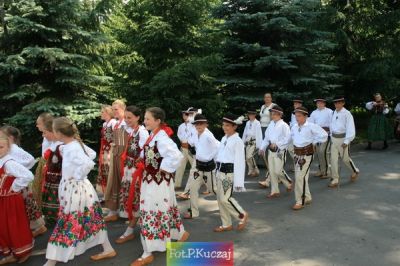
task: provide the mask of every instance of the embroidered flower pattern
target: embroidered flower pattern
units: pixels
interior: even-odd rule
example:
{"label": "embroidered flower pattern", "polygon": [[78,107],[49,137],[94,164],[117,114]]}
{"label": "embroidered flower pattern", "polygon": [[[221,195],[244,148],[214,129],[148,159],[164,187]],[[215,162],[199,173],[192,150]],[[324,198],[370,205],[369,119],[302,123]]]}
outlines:
{"label": "embroidered flower pattern", "polygon": [[226,194],[227,191],[231,188],[233,184],[228,178],[225,178],[221,180],[223,189],[224,190],[224,194]]}
{"label": "embroidered flower pattern", "polygon": [[157,211],[149,210],[151,211],[140,210],[140,214],[139,223],[141,230],[141,235],[145,238],[149,240],[165,240],[171,237],[170,233],[172,229],[176,229],[180,232],[182,225],[182,221],[177,206],[171,206],[168,210],[164,212],[159,210]]}
{"label": "embroidered flower pattern", "polygon": [[96,235],[101,231],[105,231],[106,227],[105,223],[103,219],[101,207],[99,203],[95,203],[94,205],[89,208],[86,206],[83,212],[78,211],[72,212],[67,214],[63,212],[63,207],[60,207],[59,216],[56,226],[51,236],[50,235],[49,243],[66,248],[71,247],[76,247],[79,242],[83,242],[87,240],[91,237]]}

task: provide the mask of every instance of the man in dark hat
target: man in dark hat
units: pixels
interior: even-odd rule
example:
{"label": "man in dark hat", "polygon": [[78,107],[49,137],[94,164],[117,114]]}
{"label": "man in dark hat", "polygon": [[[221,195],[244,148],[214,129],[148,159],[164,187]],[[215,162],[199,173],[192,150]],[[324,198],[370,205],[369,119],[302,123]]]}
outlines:
{"label": "man in dark hat", "polygon": [[[329,134],[329,127],[332,117],[333,111],[329,108],[326,107],[326,99],[321,97],[314,100],[316,104],[317,108],[312,112],[310,116],[309,121],[320,126]],[[328,152],[330,148],[330,140],[328,136],[327,141],[323,143],[319,143],[316,147],[316,153],[318,158],[319,166],[319,171],[314,175],[323,179],[328,178],[328,171],[329,161],[328,157],[329,153]]]}
{"label": "man in dark hat", "polygon": [[199,190],[200,186],[205,182],[208,189],[211,193],[216,194],[217,188],[214,173],[216,166],[214,159],[218,150],[219,145],[219,141],[216,140],[212,132],[208,130],[208,120],[203,114],[196,114],[193,123],[198,133],[193,137],[196,151],[195,157],[196,163],[196,169],[191,177],[191,181],[189,182],[190,200],[190,208],[184,216],[185,219],[191,219],[199,216],[198,200]]}
{"label": "man in dark hat", "polygon": [[[298,97],[297,97],[292,100],[293,104],[293,110],[296,110],[298,108],[303,106],[303,100]],[[291,118],[291,119],[289,123],[290,128],[291,128],[298,123],[297,122],[295,115],[292,111]],[[293,145],[294,144],[290,143],[288,149],[288,153],[292,159],[294,158],[294,154]],[[292,170],[291,166],[290,169]]]}
{"label": "man in dark hat", "polygon": [[239,117],[232,115],[225,115],[223,118],[222,127],[225,134],[220,143],[216,158],[217,166],[217,199],[221,217],[222,225],[214,229],[214,232],[221,232],[233,230],[232,221],[232,217],[236,218],[239,222],[237,229],[242,230],[247,226],[248,215],[239,204],[232,196],[233,191],[245,191],[244,183],[245,171],[245,160],[244,143],[236,131],[238,126],[243,123],[244,117]]}
{"label": "man in dark hat", "polygon": [[305,204],[310,204],[312,200],[308,182],[310,166],[313,158],[314,148],[313,146],[327,141],[328,136],[327,132],[317,125],[307,121],[308,115],[308,110],[304,107],[299,107],[293,111],[295,115],[297,123],[291,128],[291,134],[293,142],[294,151],[295,173],[295,205],[292,207],[294,211],[304,208]]}
{"label": "man in dark hat", "polygon": [[257,148],[259,150],[262,140],[262,134],[260,122],[256,118],[257,112],[254,110],[249,110],[247,113],[249,119],[246,124],[242,138],[243,142],[245,143],[246,161],[248,167],[248,171],[247,175],[254,177],[259,176],[259,170],[256,163],[255,157]]}
{"label": "man in dark hat", "polygon": [[280,180],[286,187],[288,192],[292,192],[292,182],[291,180],[283,169],[286,158],[286,151],[291,139],[291,134],[290,129],[287,123],[283,121],[283,109],[276,105],[270,109],[272,121],[270,123],[265,133],[265,138],[264,138],[260,148],[260,155],[264,155],[267,148],[268,156],[268,167],[271,178],[271,193],[266,197],[271,198],[275,198],[280,196],[279,185]]}
{"label": "man in dark hat", "polygon": [[345,165],[349,168],[352,173],[350,179],[353,183],[358,177],[359,173],[359,169],[355,165],[350,156],[349,151],[349,147],[351,142],[355,137],[355,130],[354,119],[351,113],[344,107],[345,103],[345,98],[342,96],[336,96],[333,101],[335,106],[335,110],[330,124],[331,144],[331,181],[328,187],[335,188],[339,185],[339,158],[343,158],[342,159]]}

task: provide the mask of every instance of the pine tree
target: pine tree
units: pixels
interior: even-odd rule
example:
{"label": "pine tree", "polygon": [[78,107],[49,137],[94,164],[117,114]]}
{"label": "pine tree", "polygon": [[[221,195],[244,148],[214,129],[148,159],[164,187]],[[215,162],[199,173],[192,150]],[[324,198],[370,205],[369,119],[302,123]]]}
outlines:
{"label": "pine tree", "polygon": [[203,109],[210,118],[214,117],[217,119],[223,103],[217,93],[214,78],[220,70],[221,58],[216,48],[221,40],[221,35],[216,29],[217,21],[211,18],[210,13],[213,1],[205,0],[137,0],[135,1],[125,1],[104,26],[104,30],[113,37],[113,44],[109,46],[112,53],[111,64],[108,68],[116,81],[115,85],[122,96],[126,98],[128,102],[144,107],[159,106],[165,109],[170,123],[175,126],[181,121],[181,111],[191,106]]}
{"label": "pine tree", "polygon": [[222,27],[228,34],[223,50],[225,62],[225,74],[221,76],[219,80],[222,85],[222,92],[228,100],[228,105],[232,107],[236,113],[244,112],[248,108],[256,108],[260,106],[263,94],[267,92],[273,92],[279,103],[287,106],[292,98],[298,96],[310,102],[314,96],[328,96],[340,86],[339,80],[340,76],[331,53],[336,46],[334,33],[327,31],[325,25],[320,21],[329,21],[331,14],[318,0],[257,0],[253,1],[239,0],[224,1],[214,14],[225,21]]}
{"label": "pine tree", "polygon": [[353,0],[332,0],[327,3],[338,11],[334,21],[334,26],[337,30],[338,40],[340,44],[335,54],[338,59],[341,72],[345,75],[344,84],[345,91],[347,98],[351,99],[353,104],[364,106],[365,102],[370,100],[375,92],[379,92],[386,96],[386,101],[394,98],[399,95],[400,79],[400,37],[398,27],[398,23],[400,19],[400,1],[372,0],[373,1]]}
{"label": "pine tree", "polygon": [[0,94],[3,104],[0,111],[10,117],[7,122],[22,128],[28,136],[36,133],[34,125],[37,115],[42,112],[50,112],[56,115],[67,115],[82,126],[88,126],[99,114],[99,102],[104,102],[107,98],[110,78],[104,75],[99,65],[102,59],[99,49],[107,40],[100,30],[100,22],[106,14],[108,6],[105,1],[90,1],[70,0],[19,0],[3,2],[2,11],[2,30],[0,34]]}

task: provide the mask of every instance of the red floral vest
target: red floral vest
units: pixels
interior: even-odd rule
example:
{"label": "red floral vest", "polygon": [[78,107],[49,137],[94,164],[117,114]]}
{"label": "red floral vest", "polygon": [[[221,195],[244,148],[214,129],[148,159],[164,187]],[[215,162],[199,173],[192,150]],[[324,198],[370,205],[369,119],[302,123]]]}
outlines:
{"label": "red floral vest", "polygon": [[169,184],[171,180],[174,176],[173,174],[166,174],[165,172],[161,172],[160,169],[161,163],[163,158],[161,156],[157,148],[157,140],[152,148],[148,145],[144,146],[144,160],[145,168],[143,174],[143,182],[145,182],[149,183],[153,181],[157,183],[158,185],[162,183],[164,180]]}

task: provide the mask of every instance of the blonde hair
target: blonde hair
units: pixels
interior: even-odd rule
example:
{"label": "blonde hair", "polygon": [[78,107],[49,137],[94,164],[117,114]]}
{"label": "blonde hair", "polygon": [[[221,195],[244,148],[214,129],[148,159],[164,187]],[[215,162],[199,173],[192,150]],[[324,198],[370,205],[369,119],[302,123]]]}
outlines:
{"label": "blonde hair", "polygon": [[86,155],[88,155],[85,149],[81,138],[80,137],[79,131],[76,125],[70,118],[66,117],[58,117],[53,120],[53,131],[58,132],[67,137],[72,137],[76,140],[78,141]]}
{"label": "blonde hair", "polygon": [[14,141],[15,144],[19,146],[21,145],[21,141],[22,135],[19,129],[15,127],[8,125],[4,125],[6,126],[2,126],[0,129],[7,137],[12,137]]}
{"label": "blonde hair", "polygon": [[124,101],[120,99],[115,100],[112,104],[112,105],[116,105],[120,106],[124,111],[126,109],[126,105]]}
{"label": "blonde hair", "polygon": [[113,117],[113,113],[112,106],[108,105],[104,105],[100,108],[102,109],[100,110],[105,112],[112,117]]}
{"label": "blonde hair", "polygon": [[6,143],[8,147],[9,149],[11,145],[9,138],[7,137],[8,136],[2,133],[1,135],[0,133],[0,142],[6,142]]}

